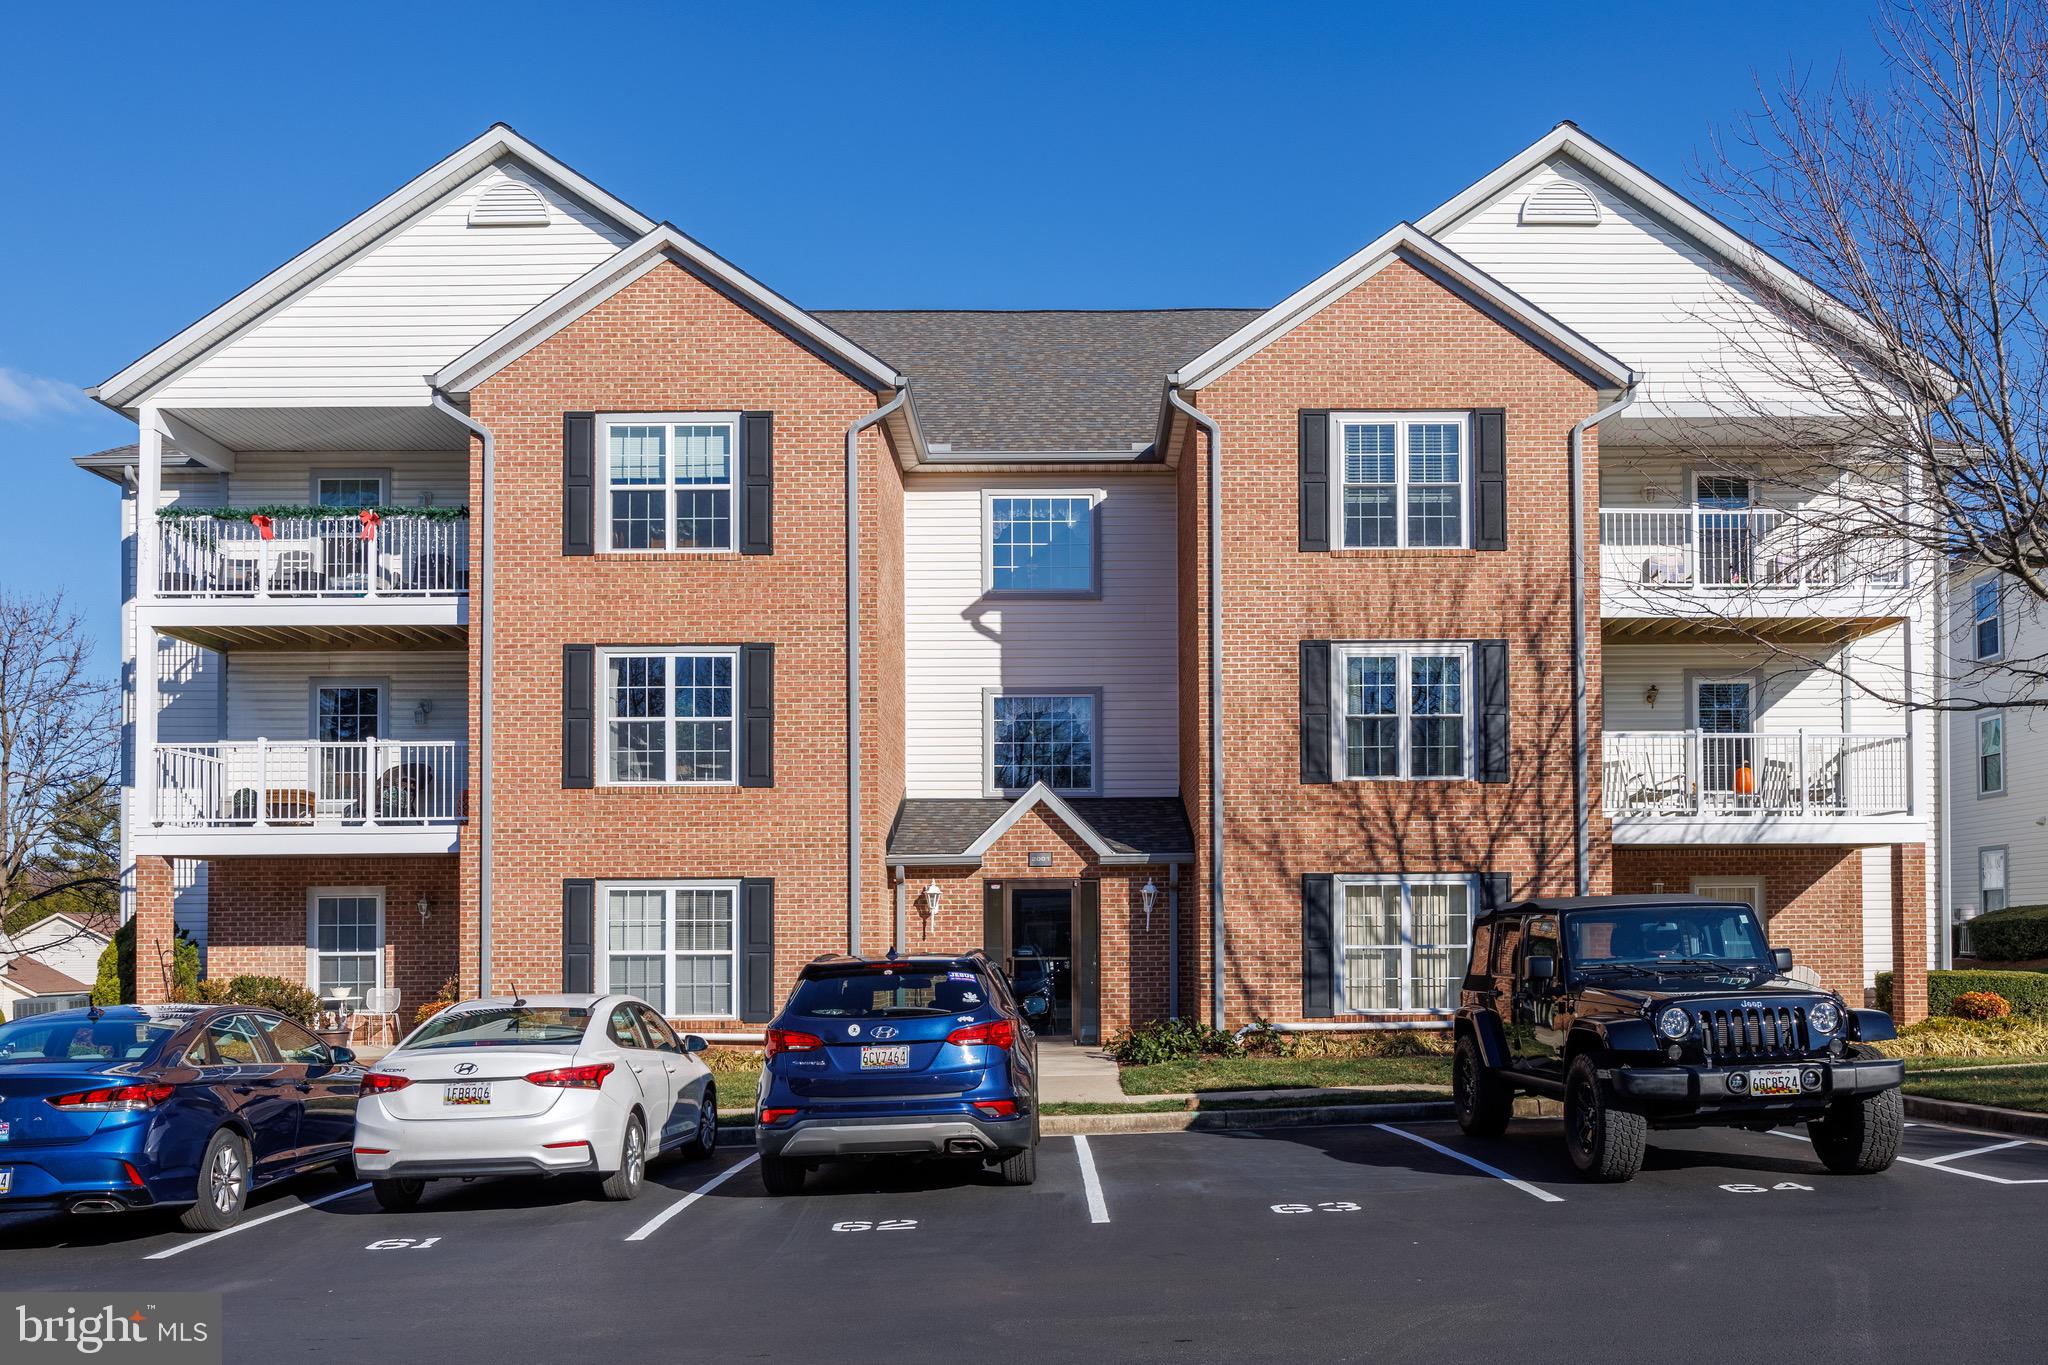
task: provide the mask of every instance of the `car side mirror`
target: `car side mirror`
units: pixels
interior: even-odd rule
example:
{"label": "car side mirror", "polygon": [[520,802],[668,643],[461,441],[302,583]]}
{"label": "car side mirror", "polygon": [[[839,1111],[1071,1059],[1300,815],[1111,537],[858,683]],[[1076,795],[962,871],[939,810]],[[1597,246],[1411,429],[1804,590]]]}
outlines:
{"label": "car side mirror", "polygon": [[700,1035],[692,1034],[687,1034],[682,1038],[684,1054],[694,1054],[706,1051],[709,1046],[708,1041]]}
{"label": "car side mirror", "polygon": [[353,1063],[357,1060],[357,1055],[353,1049],[345,1046],[335,1046],[328,1049],[332,1065],[345,1065]]}
{"label": "car side mirror", "polygon": [[1533,981],[1547,981],[1555,978],[1557,964],[1555,956],[1544,954],[1531,954],[1525,960],[1525,969],[1527,977]]}
{"label": "car side mirror", "polygon": [[1773,948],[1771,952],[1771,959],[1774,969],[1781,974],[1790,972],[1795,964],[1791,950],[1783,948]]}

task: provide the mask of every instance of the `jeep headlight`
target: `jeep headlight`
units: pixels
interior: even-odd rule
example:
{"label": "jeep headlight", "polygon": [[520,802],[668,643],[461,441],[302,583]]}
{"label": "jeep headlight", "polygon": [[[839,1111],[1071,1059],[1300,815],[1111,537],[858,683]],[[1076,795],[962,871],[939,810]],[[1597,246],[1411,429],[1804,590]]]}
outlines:
{"label": "jeep headlight", "polygon": [[1691,1016],[1681,1007],[1675,1005],[1666,1008],[1657,1016],[1656,1027],[1659,1034],[1669,1040],[1681,1040],[1690,1033],[1692,1026]]}
{"label": "jeep headlight", "polygon": [[1827,1036],[1834,1034],[1841,1024],[1841,1013],[1839,1007],[1832,1001],[1824,1000],[1813,1005],[1808,1012],[1808,1024],[1816,1035]]}

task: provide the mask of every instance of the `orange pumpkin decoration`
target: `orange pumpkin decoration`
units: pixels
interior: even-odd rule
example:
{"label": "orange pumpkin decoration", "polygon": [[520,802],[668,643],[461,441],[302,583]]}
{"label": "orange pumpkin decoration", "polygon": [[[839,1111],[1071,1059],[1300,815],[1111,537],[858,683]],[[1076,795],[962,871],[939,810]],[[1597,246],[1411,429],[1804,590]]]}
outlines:
{"label": "orange pumpkin decoration", "polygon": [[1737,768],[1734,775],[1734,790],[1736,794],[1744,796],[1754,795],[1755,791],[1754,775],[1751,767],[1745,764]]}

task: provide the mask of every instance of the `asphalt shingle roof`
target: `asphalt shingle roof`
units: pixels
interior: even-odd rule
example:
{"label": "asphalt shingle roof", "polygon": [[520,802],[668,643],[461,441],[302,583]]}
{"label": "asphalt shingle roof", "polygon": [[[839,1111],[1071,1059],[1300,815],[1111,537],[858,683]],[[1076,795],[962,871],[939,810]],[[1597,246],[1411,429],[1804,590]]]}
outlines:
{"label": "asphalt shingle roof", "polygon": [[[1171,858],[1193,856],[1193,841],[1183,804],[1177,798],[1063,798],[1068,806],[1116,851]],[[889,839],[889,856],[960,856],[1016,802],[1009,798],[923,799],[905,799]]]}
{"label": "asphalt shingle roof", "polygon": [[820,311],[813,315],[908,376],[926,441],[961,451],[1052,452],[1126,452],[1153,439],[1165,377],[1261,313],[1256,309],[1182,309],[1130,311]]}

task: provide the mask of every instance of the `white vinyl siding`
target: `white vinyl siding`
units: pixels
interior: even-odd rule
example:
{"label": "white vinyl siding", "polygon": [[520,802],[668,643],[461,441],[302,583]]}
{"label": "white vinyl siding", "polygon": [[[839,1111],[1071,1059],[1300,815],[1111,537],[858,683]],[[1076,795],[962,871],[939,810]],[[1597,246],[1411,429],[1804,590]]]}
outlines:
{"label": "white vinyl siding", "polygon": [[[366,651],[335,654],[241,651],[228,658],[226,732],[179,736],[181,742],[207,742],[216,739],[313,739],[312,702],[314,682],[360,681],[383,686],[383,739],[398,742],[467,739],[467,657],[459,651]],[[422,701],[431,703],[424,726],[418,722],[417,709]]]}
{"label": "white vinyl siding", "polygon": [[736,882],[682,882],[677,884],[625,883],[600,885],[598,898],[599,990],[638,996],[666,1017],[686,1019],[730,1018],[736,1015],[739,886]]}
{"label": "white vinyl siding", "polygon": [[913,474],[905,490],[905,667],[901,683],[907,736],[907,792],[913,797],[977,797],[986,794],[985,696],[989,692],[1101,692],[1100,760],[1102,796],[1169,796],[1178,793],[1178,657],[1176,492],[1170,476],[1131,472],[1107,477],[1095,510],[1099,553],[1099,597],[1011,598],[984,592],[984,497],[989,490],[1073,492],[1073,476]]}
{"label": "white vinyl siding", "polygon": [[[2042,764],[2043,745],[2048,742],[2048,715],[2024,705],[1999,711],[2005,797],[1978,800],[1978,725],[1987,713],[1961,710],[1946,718],[1952,822],[1949,871],[1952,914],[1959,919],[1979,911],[1978,850],[1993,847],[2005,848],[2005,886],[2008,905],[2048,904],[2048,834],[2038,822],[2048,818],[2048,765]],[[1958,700],[2001,703],[2027,695],[2026,670],[2000,663],[1980,668],[1971,657],[1974,576],[1952,578],[1950,592],[1953,689]],[[2002,624],[2006,660],[2037,660],[2048,652],[2048,609],[2017,587],[2004,592]]]}

